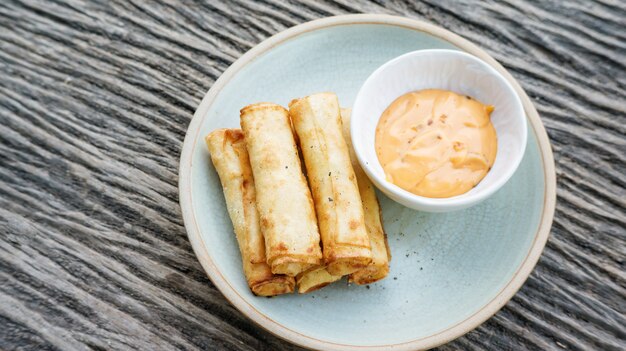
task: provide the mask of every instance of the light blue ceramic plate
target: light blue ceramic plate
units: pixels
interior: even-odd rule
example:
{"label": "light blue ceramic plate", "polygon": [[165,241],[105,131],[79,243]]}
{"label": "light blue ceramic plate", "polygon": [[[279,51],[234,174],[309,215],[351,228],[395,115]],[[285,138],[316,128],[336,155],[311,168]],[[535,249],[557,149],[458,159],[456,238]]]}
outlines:
{"label": "light blue ceramic plate", "polygon": [[[487,54],[469,42],[443,29],[410,19],[378,15],[355,15],[327,18],[292,28],[267,40],[247,53],[227,70],[206,95],[192,121],[185,139],[180,168],[180,200],[186,228],[195,252],[212,281],[240,311],[272,333],[303,346],[317,349],[360,350],[373,348],[414,349],[430,348],[453,339],[471,330],[488,318],[506,303],[523,283],[535,264],[547,239],[552,220],[555,201],[555,179],[552,155],[545,131],[531,102],[511,76]],[[406,208],[379,194],[393,258],[389,278],[369,286],[348,286],[344,280],[309,295],[292,295],[269,299],[252,296],[243,276],[238,248],[226,210],[222,190],[202,137],[216,128],[239,127],[239,109],[253,102],[268,101],[286,105],[293,98],[321,91],[336,91],[343,106],[350,106],[362,83],[374,69],[390,59],[407,52],[431,48],[457,49],[471,53],[492,65],[507,77],[522,99],[529,123],[527,150],[519,169],[508,183],[492,197],[479,205],[460,212],[441,214],[420,213]]]}

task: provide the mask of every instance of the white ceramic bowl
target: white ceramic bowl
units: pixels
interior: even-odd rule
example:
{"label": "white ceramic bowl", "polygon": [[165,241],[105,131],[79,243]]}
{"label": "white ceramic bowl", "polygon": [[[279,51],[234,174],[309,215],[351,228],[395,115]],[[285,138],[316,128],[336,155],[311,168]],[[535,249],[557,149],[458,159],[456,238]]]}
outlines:
{"label": "white ceramic bowl", "polygon": [[[503,186],[511,177],[519,165],[525,150],[527,139],[527,123],[521,101],[507,80],[488,64],[469,54],[453,50],[419,50],[402,55],[384,64],[371,74],[361,88],[354,102],[351,123],[351,133],[355,151],[362,167],[375,185],[393,200],[413,209],[430,212],[445,212],[463,209],[483,201]],[[473,97],[486,104],[494,105],[496,110],[490,115],[498,137],[496,160],[492,168],[478,185],[465,194],[447,198],[431,198],[415,195],[387,181],[382,167],[377,157],[375,149],[375,129],[384,110],[398,97],[406,93],[424,89],[443,89]]]}

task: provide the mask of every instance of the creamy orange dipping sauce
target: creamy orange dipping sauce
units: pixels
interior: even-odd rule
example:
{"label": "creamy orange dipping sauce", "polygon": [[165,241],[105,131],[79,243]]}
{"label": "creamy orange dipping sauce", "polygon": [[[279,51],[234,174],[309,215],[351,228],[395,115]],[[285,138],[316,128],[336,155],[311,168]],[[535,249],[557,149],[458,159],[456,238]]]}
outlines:
{"label": "creamy orange dipping sauce", "polygon": [[378,158],[389,181],[402,188],[417,195],[434,198],[444,198],[463,194],[471,189],[482,180],[494,163],[497,150],[497,135],[489,117],[494,108],[490,105],[485,105],[475,99],[448,91],[431,89],[412,92],[399,97],[385,110],[376,128],[375,144]]}

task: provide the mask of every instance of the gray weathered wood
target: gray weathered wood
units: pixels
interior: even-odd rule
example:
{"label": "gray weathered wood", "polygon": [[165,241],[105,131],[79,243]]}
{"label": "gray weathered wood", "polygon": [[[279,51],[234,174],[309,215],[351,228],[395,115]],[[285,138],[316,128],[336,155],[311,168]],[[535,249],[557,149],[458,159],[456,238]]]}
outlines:
{"label": "gray weathered wood", "polygon": [[367,12],[389,13],[426,20],[445,27],[481,45],[513,73],[533,99],[551,136],[557,165],[558,203],[552,234],[542,258],[527,283],[503,310],[476,330],[440,349],[618,350],[626,348],[626,153],[626,3],[618,0],[592,0],[575,2],[506,0],[501,2],[447,1],[321,1],[237,0],[226,3],[217,2],[45,0],[4,1],[0,3],[0,350],[171,349],[286,350],[297,349],[251,324],[214,288],[194,256],[184,230],[177,197],[177,172],[179,155],[187,125],[205,92],[234,60],[263,39],[286,28],[313,19],[337,14]]}

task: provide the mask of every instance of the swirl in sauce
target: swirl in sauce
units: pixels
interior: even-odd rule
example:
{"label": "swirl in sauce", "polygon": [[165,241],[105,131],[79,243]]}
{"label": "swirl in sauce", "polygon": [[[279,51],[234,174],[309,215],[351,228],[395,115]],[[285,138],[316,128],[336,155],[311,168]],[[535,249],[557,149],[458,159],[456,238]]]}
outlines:
{"label": "swirl in sauce", "polygon": [[494,106],[484,104],[468,96],[463,96],[450,91],[430,89],[407,93],[396,99],[383,113],[377,126],[375,140],[377,156],[384,170],[388,181],[416,195],[433,198],[445,198],[462,194],[470,190],[483,179],[495,161],[497,149],[497,136],[490,119]]}

